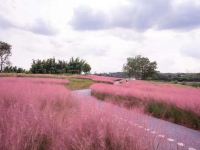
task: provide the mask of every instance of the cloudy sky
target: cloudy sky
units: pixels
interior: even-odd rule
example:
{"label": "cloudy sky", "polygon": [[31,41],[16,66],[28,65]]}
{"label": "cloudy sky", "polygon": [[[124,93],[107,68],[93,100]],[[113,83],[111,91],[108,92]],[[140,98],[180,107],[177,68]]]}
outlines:
{"label": "cloudy sky", "polygon": [[9,42],[12,46],[12,55],[11,60],[12,64],[28,69],[33,59],[42,59],[51,57],[68,60],[71,56],[80,57],[87,60],[92,65],[92,72],[108,72],[121,71],[127,57],[133,57],[140,54],[140,55],[148,57],[153,61],[157,61],[158,65],[158,70],[162,72],[200,72],[200,0],[0,0],[0,41]]}

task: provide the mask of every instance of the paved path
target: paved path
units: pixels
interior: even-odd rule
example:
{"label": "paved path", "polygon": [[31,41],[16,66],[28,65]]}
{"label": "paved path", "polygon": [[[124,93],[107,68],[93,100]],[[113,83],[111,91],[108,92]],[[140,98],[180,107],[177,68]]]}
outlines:
{"label": "paved path", "polygon": [[74,93],[85,96],[91,96],[91,89],[85,89],[81,90],[76,90],[72,92]]}
{"label": "paved path", "polygon": [[[200,150],[200,132],[195,130],[190,129],[170,122],[159,119],[143,114],[135,113],[135,115],[131,114],[131,119],[130,121],[130,116],[124,115],[122,116],[117,114],[117,111],[113,116],[117,118],[139,128],[139,129],[144,130],[150,134],[152,134],[155,139],[155,144],[156,142],[160,143],[160,139],[163,139],[162,145],[160,145],[158,149],[163,150],[172,150],[176,149],[187,150]],[[91,96],[91,91],[90,89],[86,89],[84,90],[80,90],[74,91],[74,93],[85,96]],[[101,102],[100,105],[103,105],[103,102]]]}

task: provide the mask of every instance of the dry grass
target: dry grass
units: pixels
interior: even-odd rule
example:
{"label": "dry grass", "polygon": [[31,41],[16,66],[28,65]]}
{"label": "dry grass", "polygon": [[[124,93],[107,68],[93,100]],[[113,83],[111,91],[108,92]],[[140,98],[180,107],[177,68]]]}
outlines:
{"label": "dry grass", "polygon": [[71,89],[72,90],[88,89],[94,82],[94,81],[86,79],[82,79],[72,78],[67,79],[69,80],[69,85],[68,83],[67,88]]}

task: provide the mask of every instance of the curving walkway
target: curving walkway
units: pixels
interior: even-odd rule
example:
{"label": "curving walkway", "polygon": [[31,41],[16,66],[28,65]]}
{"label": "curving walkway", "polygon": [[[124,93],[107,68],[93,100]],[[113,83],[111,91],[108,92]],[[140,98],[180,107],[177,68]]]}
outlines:
{"label": "curving walkway", "polygon": [[[159,119],[143,114],[137,113],[131,114],[131,116],[131,120],[127,118],[129,118],[130,118],[130,116],[128,117],[125,113],[123,116],[116,113],[112,116],[121,120],[122,121],[129,123],[131,125],[136,127],[141,130],[144,130],[153,136],[151,137],[154,138],[155,143],[153,144],[158,145],[159,143],[159,148],[155,147],[155,149],[164,150],[192,150],[200,150],[200,132],[195,130],[190,129],[170,122]],[[91,96],[91,90],[89,89],[85,89],[83,90],[79,90],[73,91],[73,93],[85,96]],[[101,102],[100,105],[104,104],[105,103]],[[119,108],[122,109],[124,108]]]}

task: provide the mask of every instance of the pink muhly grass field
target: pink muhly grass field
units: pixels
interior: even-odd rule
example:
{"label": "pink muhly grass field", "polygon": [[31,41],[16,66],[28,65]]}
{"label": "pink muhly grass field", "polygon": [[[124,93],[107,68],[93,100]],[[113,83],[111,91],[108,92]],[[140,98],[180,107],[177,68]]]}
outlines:
{"label": "pink muhly grass field", "polygon": [[112,149],[121,150],[134,150],[153,149],[150,138],[143,132],[129,125],[125,122],[121,122],[118,118],[112,116],[117,111],[119,115],[124,113],[120,109],[110,104],[101,105],[101,110],[99,103],[94,98],[77,96],[73,94],[62,85],[68,81],[64,80],[47,79],[17,78],[0,78],[0,149],[5,150],[7,149],[12,150],[56,150],[60,149],[75,150],[114,150]]}
{"label": "pink muhly grass field", "polygon": [[14,82],[26,83],[30,83],[28,84],[33,83],[39,83],[54,84],[68,84],[69,82],[68,80],[64,79],[48,78],[36,78],[22,77],[23,78],[15,77],[0,77],[0,82],[2,83],[9,82],[16,83]]}
{"label": "pink muhly grass field", "polygon": [[101,76],[95,75],[84,75],[86,76],[82,75],[77,77],[79,78],[86,79],[90,79],[97,82],[102,82],[109,83],[113,84],[115,81],[120,80],[120,78],[110,77]]}
{"label": "pink muhly grass field", "polygon": [[192,88],[193,87],[178,86],[170,84],[158,84],[145,81],[130,81],[130,82],[119,85],[98,84],[95,84],[91,86],[92,92],[95,93],[99,94],[124,97],[133,98],[139,99],[145,101],[152,101],[163,102],[169,104],[171,104],[183,109],[189,110],[196,113],[200,115],[200,89]]}

